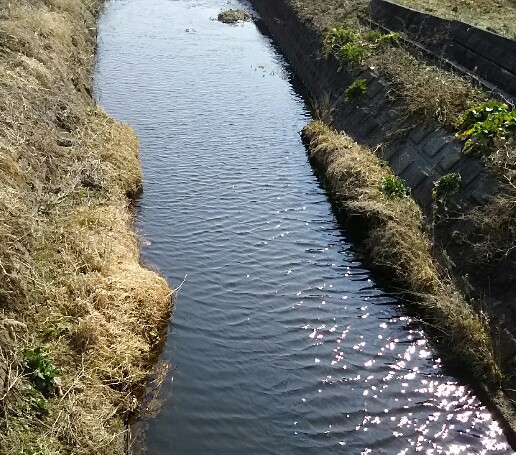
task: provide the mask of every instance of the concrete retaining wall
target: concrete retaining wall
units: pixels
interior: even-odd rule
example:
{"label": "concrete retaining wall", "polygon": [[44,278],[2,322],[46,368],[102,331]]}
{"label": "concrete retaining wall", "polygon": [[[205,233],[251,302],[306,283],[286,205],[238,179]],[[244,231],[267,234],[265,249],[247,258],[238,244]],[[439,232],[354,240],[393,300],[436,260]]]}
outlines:
{"label": "concrete retaining wall", "polygon": [[420,43],[435,54],[442,56],[484,79],[499,88],[516,101],[516,42],[498,35],[458,21],[443,19],[408,8],[386,0],[372,0],[370,5],[371,15],[374,21],[391,30],[405,33],[409,38]]}
{"label": "concrete retaining wall", "polygon": [[496,315],[511,321],[511,330],[516,327],[516,311],[512,298],[507,298],[512,291],[516,292],[516,263],[504,260],[486,274],[475,264],[467,263],[471,250],[466,238],[472,227],[464,220],[464,214],[485,201],[487,197],[497,192],[497,181],[490,176],[483,163],[461,153],[461,143],[454,138],[453,132],[437,129],[430,124],[415,126],[413,119],[407,118],[403,103],[394,97],[388,83],[374,71],[369,69],[355,75],[345,68],[338,72],[338,63],[335,58],[324,59],[321,54],[323,38],[308,21],[304,24],[290,8],[288,0],[250,0],[269,30],[313,98],[318,99],[329,93],[331,101],[335,101],[353,81],[361,77],[367,81],[367,92],[358,103],[337,102],[333,118],[333,126],[345,132],[359,143],[373,148],[412,189],[414,197],[431,218],[431,193],[435,180],[449,172],[459,172],[463,182],[459,193],[453,198],[445,221],[435,226],[435,253],[439,260],[452,274],[464,292],[469,292],[475,288],[474,295],[482,299]]}
{"label": "concrete retaining wall", "polygon": [[414,128],[412,119],[406,119],[401,101],[393,99],[388,83],[373,70],[366,70],[358,74],[353,74],[345,68],[338,72],[339,63],[332,55],[327,60],[321,55],[322,37],[308,24],[302,23],[292,11],[285,0],[252,0],[253,4],[262,17],[268,29],[282,49],[313,98],[317,99],[327,94],[332,95],[332,99],[338,98],[355,79],[366,79],[367,91],[358,103],[339,102],[333,115],[335,127],[344,131],[359,143],[378,149],[379,155],[387,161],[396,173],[402,177],[412,189],[414,197],[426,211],[432,203],[431,194],[434,182],[443,175],[450,172],[460,172],[463,182],[459,193],[452,202],[454,208],[462,211],[473,205],[481,203],[494,192],[496,186],[486,173],[484,164],[461,153],[461,143],[455,139],[453,133],[421,126]]}

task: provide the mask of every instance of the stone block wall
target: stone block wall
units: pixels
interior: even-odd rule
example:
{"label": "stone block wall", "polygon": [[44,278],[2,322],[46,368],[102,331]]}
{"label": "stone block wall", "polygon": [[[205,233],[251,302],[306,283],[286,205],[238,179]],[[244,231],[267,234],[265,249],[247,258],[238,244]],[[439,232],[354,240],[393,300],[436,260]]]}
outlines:
{"label": "stone block wall", "polygon": [[[421,124],[407,117],[403,104],[393,96],[389,83],[373,70],[367,69],[358,74],[353,74],[345,68],[338,72],[338,62],[333,58],[326,59],[321,55],[322,37],[309,22],[302,22],[292,10],[288,0],[250,0],[269,32],[280,47],[314,101],[329,95],[336,108],[333,114],[333,127],[343,131],[359,143],[369,147],[389,163],[394,172],[401,176],[411,188],[414,197],[431,220],[433,215],[432,206],[432,191],[435,181],[446,173],[457,172],[462,176],[462,186],[449,205],[449,214],[445,221],[434,226],[433,236],[435,244],[434,253],[440,262],[453,276],[464,292],[469,292],[475,289],[489,290],[487,295],[481,291],[479,295],[497,321],[504,317],[511,322],[511,331],[516,329],[516,310],[513,303],[516,282],[511,277],[516,275],[516,265],[512,262],[502,261],[488,274],[484,274],[480,269],[471,275],[471,264],[468,257],[468,244],[463,242],[472,226],[463,218],[471,209],[482,204],[487,197],[496,193],[497,183],[480,160],[464,155],[461,151],[462,144],[456,140],[453,133],[429,124]],[[367,83],[367,93],[356,104],[338,101],[345,90],[355,79],[365,79]]]}

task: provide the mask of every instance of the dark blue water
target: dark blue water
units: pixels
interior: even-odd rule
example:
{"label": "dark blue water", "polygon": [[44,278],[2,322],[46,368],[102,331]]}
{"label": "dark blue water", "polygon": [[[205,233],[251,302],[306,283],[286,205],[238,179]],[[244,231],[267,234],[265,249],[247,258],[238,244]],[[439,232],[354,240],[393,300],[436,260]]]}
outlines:
{"label": "dark blue water", "polygon": [[290,69],[269,39],[251,23],[231,27],[212,20],[220,10],[239,4],[218,0],[111,0],[100,22],[98,65],[95,83],[100,102],[111,115],[134,126],[140,138],[145,190],[137,205],[137,226],[146,240],[142,259],[158,267],[174,286],[186,279],[178,297],[162,359],[172,364],[161,394],[165,402],[157,416],[145,418],[147,451],[151,454],[201,455],[378,454],[512,454],[498,425],[469,389],[443,373],[419,326],[402,315],[397,302],[374,283],[338,225],[325,195],[308,162],[298,132],[310,119],[309,111],[291,83]]}

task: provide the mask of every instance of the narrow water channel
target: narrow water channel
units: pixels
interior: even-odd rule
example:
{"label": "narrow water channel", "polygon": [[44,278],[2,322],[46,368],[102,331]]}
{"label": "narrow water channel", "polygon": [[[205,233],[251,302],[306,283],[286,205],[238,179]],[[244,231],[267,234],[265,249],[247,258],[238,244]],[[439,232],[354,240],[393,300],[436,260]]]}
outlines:
{"label": "narrow water channel", "polygon": [[467,386],[444,374],[419,327],[404,316],[396,301],[376,285],[339,227],[323,190],[309,166],[298,132],[310,119],[309,110],[293,86],[289,67],[271,41],[252,24],[229,26],[213,20],[221,9],[243,6],[232,0],[110,0],[100,22],[98,62],[95,84],[99,101],[109,113],[133,126],[140,137],[145,189],[137,204],[137,227],[147,241],[143,249],[143,260],[158,267],[174,286],[187,278],[178,296],[162,358],[173,365],[162,392],[167,399],[158,415],[145,421],[148,454],[202,455],[377,454],[513,454],[499,427]]}

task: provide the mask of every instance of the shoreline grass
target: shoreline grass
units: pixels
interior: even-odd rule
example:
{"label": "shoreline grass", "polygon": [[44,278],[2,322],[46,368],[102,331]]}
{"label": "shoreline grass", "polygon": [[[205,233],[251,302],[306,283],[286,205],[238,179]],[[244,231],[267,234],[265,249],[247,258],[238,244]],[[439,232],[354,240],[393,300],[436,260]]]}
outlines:
{"label": "shoreline grass", "polygon": [[487,322],[484,317],[478,315],[463,298],[453,284],[442,279],[437,265],[432,257],[430,239],[426,236],[422,213],[411,197],[387,196],[382,190],[382,185],[386,178],[394,177],[389,168],[369,150],[360,146],[343,133],[338,133],[319,121],[314,121],[303,130],[303,137],[308,149],[310,160],[323,177],[332,198],[352,224],[359,224],[364,235],[363,246],[375,266],[390,275],[402,288],[408,299],[416,302],[414,306],[436,344],[448,346],[440,352],[447,363],[459,366],[470,374],[475,381],[497,388],[503,379],[502,368],[497,362]]}
{"label": "shoreline grass", "polygon": [[142,188],[137,139],[132,129],[115,121],[94,104],[91,98],[91,78],[94,61],[96,19],[102,4],[102,0],[35,0],[29,3],[1,1],[0,36],[0,194],[0,306],[0,452],[7,455],[72,453],[81,454],[117,454],[125,451],[125,419],[137,406],[138,395],[153,362],[154,350],[164,336],[171,307],[171,291],[164,279],[139,265],[139,242],[133,231],[130,198]]}
{"label": "shoreline grass", "polygon": [[[392,143],[408,134],[418,123],[434,129],[443,129],[450,137],[458,134],[463,116],[484,106],[499,105],[501,101],[494,101],[499,95],[479,86],[471,79],[443,66],[438,60],[432,60],[400,39],[386,46],[372,46],[370,37],[381,39],[382,34],[372,29],[368,21],[369,15],[367,0],[312,2],[308,0],[284,0],[291,10],[313,33],[320,46],[320,58],[330,53],[342,64],[344,56],[347,60],[341,68],[356,78],[361,70],[374,69],[390,87],[389,96],[396,106],[398,116],[383,139],[383,143]],[[447,260],[442,260],[442,266],[449,269],[448,273],[455,274],[458,282],[466,275],[472,278],[462,289],[478,300],[486,303],[497,325],[503,324],[515,334],[516,323],[512,317],[513,299],[511,295],[515,289],[513,281],[516,259],[515,238],[516,206],[515,173],[516,165],[514,123],[514,119],[507,121],[513,126],[501,128],[484,150],[474,152],[477,158],[486,164],[486,173],[497,185],[496,195],[480,205],[463,206],[464,211],[454,216],[463,220],[464,232],[459,232],[455,240],[449,241],[453,232],[446,232],[445,222],[437,228],[437,240],[450,248],[461,266],[450,269]],[[334,44],[333,36],[340,37],[341,43],[329,49],[328,42]],[[338,93],[328,93],[328,99],[338,99]],[[341,105],[335,104],[326,109],[338,111]],[[349,61],[354,54],[360,56],[357,62]],[[497,285],[492,287],[490,279],[494,274]],[[500,118],[495,118],[489,128],[493,129]],[[480,121],[474,131],[486,126]],[[500,301],[505,315],[500,314]]]}

